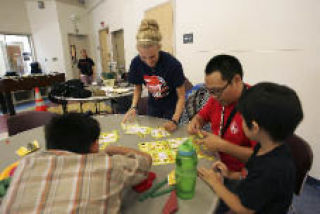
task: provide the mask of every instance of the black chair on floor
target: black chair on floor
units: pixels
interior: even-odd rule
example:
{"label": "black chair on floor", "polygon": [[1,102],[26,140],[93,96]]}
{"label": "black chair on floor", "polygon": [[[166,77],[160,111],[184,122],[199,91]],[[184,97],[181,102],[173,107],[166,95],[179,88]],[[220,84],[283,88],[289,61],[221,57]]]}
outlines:
{"label": "black chair on floor", "polygon": [[184,85],[185,83],[185,90],[186,92],[192,89],[193,88],[193,84],[189,81],[190,80],[186,78]]}
{"label": "black chair on floor", "polygon": [[310,146],[305,140],[295,134],[286,139],[286,142],[290,149],[296,166],[296,184],[294,193],[297,195],[300,195],[302,191],[305,180],[311,168],[313,160],[313,154],[312,150]]}
{"label": "black chair on floor", "polygon": [[[299,196],[302,192],[303,188],[305,182],[312,165],[313,159],[313,154],[312,150],[310,146],[305,140],[295,134],[286,139],[286,143],[287,143],[290,149],[295,163],[296,169],[296,183],[294,191],[295,195]],[[297,213],[293,203],[292,203],[289,209],[288,214],[295,214]]]}
{"label": "black chair on floor", "polygon": [[11,136],[27,130],[45,125],[55,116],[58,115],[50,112],[34,111],[27,111],[8,117],[7,122],[8,131],[8,135]]}

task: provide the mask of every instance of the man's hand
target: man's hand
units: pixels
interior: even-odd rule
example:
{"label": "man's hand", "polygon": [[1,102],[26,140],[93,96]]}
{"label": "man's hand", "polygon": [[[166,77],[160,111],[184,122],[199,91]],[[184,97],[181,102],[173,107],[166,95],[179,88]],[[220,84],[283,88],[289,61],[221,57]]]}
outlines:
{"label": "man's hand", "polygon": [[164,122],[163,126],[165,129],[166,130],[170,132],[172,132],[176,130],[177,129],[177,125],[172,121],[169,121],[165,123]]}
{"label": "man's hand", "polygon": [[122,123],[126,123],[127,121],[132,122],[134,121],[136,114],[137,109],[135,108],[130,108],[124,116],[123,121],[122,119]]}
{"label": "man's hand", "polygon": [[201,128],[202,128],[201,122],[199,120],[197,114],[191,121],[188,126],[187,130],[189,134],[197,134],[199,133]]}
{"label": "man's hand", "polygon": [[208,150],[212,152],[216,152],[220,151],[222,146],[225,144],[224,140],[220,137],[218,136],[205,131],[200,131],[200,132],[203,136],[203,138],[198,140],[197,141],[198,144],[203,144]]}
{"label": "man's hand", "polygon": [[219,183],[221,184],[223,180],[223,179],[222,175],[218,172],[215,172],[211,169],[207,169],[203,167],[199,168],[198,169],[198,176],[210,186],[211,186],[213,189],[215,184]]}

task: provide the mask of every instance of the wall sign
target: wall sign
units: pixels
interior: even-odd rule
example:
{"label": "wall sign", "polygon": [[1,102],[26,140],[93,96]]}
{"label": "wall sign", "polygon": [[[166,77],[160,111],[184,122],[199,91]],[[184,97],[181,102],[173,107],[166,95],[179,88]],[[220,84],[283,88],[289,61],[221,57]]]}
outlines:
{"label": "wall sign", "polygon": [[44,1],[38,1],[38,8],[40,9],[44,9],[45,7]]}
{"label": "wall sign", "polygon": [[193,43],[193,33],[189,33],[187,34],[183,34],[183,44],[192,43]]}

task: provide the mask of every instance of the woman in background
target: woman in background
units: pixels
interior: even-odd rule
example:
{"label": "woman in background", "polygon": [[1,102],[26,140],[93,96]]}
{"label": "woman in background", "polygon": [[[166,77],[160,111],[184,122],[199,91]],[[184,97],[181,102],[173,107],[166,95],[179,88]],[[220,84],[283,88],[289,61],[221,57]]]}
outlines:
{"label": "woman in background", "polygon": [[139,55],[134,58],[131,62],[129,73],[129,82],[135,85],[134,95],[131,107],[125,115],[123,122],[125,122],[134,118],[136,114],[138,101],[141,97],[142,87],[142,83],[146,86],[149,94],[148,99],[148,115],[151,116],[163,118],[171,120],[164,124],[164,128],[169,131],[174,131],[177,127],[181,115],[184,107],[185,99],[185,87],[184,85],[185,79],[181,63],[174,57],[168,53],[160,50],[161,48],[161,35],[158,24],[155,20],[149,19],[143,19],[136,37],[137,41],[137,48]]}
{"label": "woman in background", "polygon": [[80,71],[80,78],[82,82],[86,85],[90,85],[92,83],[94,74],[94,65],[95,65],[93,61],[90,57],[87,56],[87,53],[85,49],[82,49],[81,52],[81,57],[83,58],[80,58],[78,63],[78,67]]}

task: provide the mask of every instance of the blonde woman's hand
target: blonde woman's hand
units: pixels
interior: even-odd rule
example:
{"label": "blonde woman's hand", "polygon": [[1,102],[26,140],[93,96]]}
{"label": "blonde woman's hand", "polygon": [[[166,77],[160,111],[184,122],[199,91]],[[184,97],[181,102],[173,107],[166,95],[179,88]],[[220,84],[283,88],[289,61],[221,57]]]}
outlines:
{"label": "blonde woman's hand", "polygon": [[127,121],[132,122],[134,121],[136,114],[137,109],[132,107],[133,108],[130,108],[124,116],[124,117],[122,121],[122,123],[126,123]]}
{"label": "blonde woman's hand", "polygon": [[176,125],[173,121],[169,121],[165,123],[164,122],[163,126],[165,129],[166,130],[170,132],[172,132],[176,130],[178,126],[177,127],[177,123]]}

